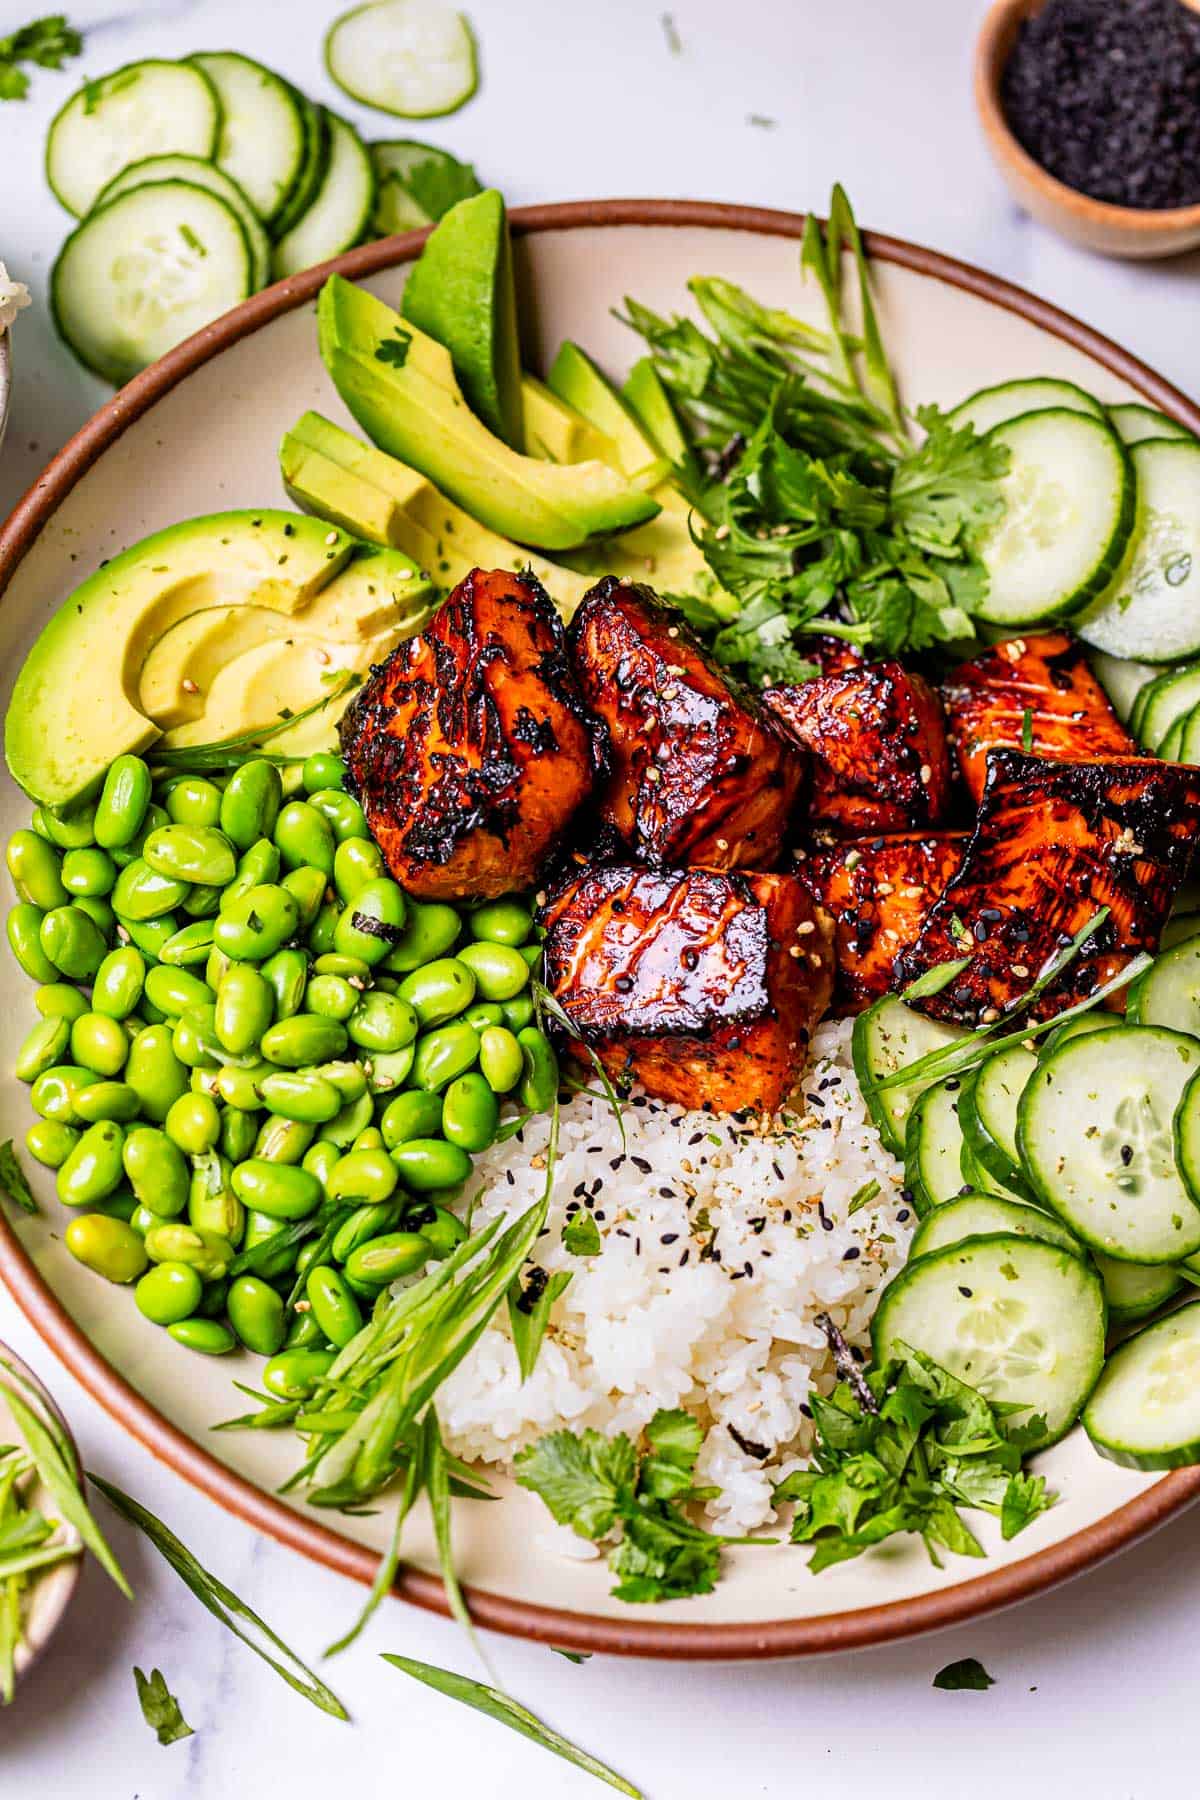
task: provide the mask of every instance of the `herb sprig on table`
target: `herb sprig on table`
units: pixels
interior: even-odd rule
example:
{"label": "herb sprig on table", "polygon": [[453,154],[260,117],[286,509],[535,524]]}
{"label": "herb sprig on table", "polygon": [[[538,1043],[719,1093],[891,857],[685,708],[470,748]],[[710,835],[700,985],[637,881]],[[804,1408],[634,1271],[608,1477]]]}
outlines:
{"label": "herb sprig on table", "polygon": [[65,60],[82,54],[83,36],[69,25],[64,15],[50,15],[37,20],[0,39],[0,102],[26,98],[31,79],[21,64],[31,64],[56,71],[61,69]]}
{"label": "herb sprig on table", "polygon": [[[688,598],[685,611],[710,638],[717,660],[764,684],[804,680],[817,671],[805,653],[805,636],[830,633],[887,656],[971,638],[987,578],[975,550],[981,533],[1002,512],[1001,482],[1009,452],[924,406],[916,414],[924,440],[915,448],[908,435],[872,301],[865,252],[846,195],[835,187],[825,234],[809,217],[801,265],[818,283],[829,320],[823,333],[779,309],[766,308],[732,283],[698,276],[688,285],[709,330],[686,318],[666,319],[627,298],[625,321],[646,340],[658,373],[674,401],[706,477],[702,482],[683,464],[675,476],[696,509],[692,532],[716,580],[737,606]],[[857,335],[845,323],[842,246],[851,251],[863,324]]]}

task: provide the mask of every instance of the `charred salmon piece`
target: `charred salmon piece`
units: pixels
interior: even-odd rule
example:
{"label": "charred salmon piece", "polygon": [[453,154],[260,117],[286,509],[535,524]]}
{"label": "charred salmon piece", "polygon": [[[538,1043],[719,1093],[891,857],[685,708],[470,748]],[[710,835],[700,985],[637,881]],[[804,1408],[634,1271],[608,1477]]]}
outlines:
{"label": "charred salmon piece", "polygon": [[602,818],[614,828],[635,857],[657,867],[693,863],[719,869],[767,867],[779,860],[785,828],[804,773],[804,757],[782,741],[753,697],[718,668],[677,612],[663,605],[649,588],[609,577],[589,591],[568,628],[572,654],[586,704],[608,729],[610,772],[598,795]]}
{"label": "charred salmon piece", "polygon": [[786,737],[809,752],[813,761],[809,821],[819,831],[844,835],[921,830],[942,821],[949,802],[950,761],[940,701],[926,681],[892,661],[847,668],[798,686],[767,689],[763,696],[764,707]]}
{"label": "charred salmon piece", "polygon": [[376,669],[343,715],[340,736],[349,789],[358,799],[394,878],[409,892],[423,899],[491,898],[532,883],[548,854],[590,795],[594,778],[593,735],[566,650],[563,629],[551,600],[532,576],[475,570],[453,591],[422,634],[405,641]]}
{"label": "charred salmon piece", "polygon": [[808,854],[796,872],[833,921],[835,933],[835,1010],[854,1014],[893,989],[895,957],[914,944],[927,915],[959,867],[970,833],[958,832],[939,834],[910,833],[855,841]]}
{"label": "charred salmon piece", "polygon": [[915,944],[895,961],[898,983],[906,983],[938,963],[968,956],[967,966],[947,988],[916,1003],[929,1015],[972,1025],[992,1020],[1026,992],[1047,960],[1105,906],[1109,915],[1083,949],[1036,1003],[1030,1016],[1045,1019],[1090,994],[1139,951],[1155,949],[1176,890],[1186,875],[1200,827],[1200,770],[1149,759],[1077,763],[1047,761],[1010,750],[991,751],[979,816],[961,866],[926,919]]}
{"label": "charred salmon piece", "polygon": [[581,1041],[594,1050],[613,1078],[633,1078],[651,1095],[692,1109],[776,1111],[792,1092],[805,1061],[811,1032],[829,1004],[833,976],[832,931],[828,920],[795,875],[749,874],[700,869],[657,871],[622,865],[591,868],[551,899],[544,910],[546,979]]}
{"label": "charred salmon piece", "polygon": [[1066,632],[1055,632],[1006,640],[958,667],[941,688],[959,768],[977,803],[983,794],[988,750],[1009,747],[1052,760],[1077,762],[1138,756],[1137,746],[1118,719],[1104,691],[1092,673],[1077,641]]}

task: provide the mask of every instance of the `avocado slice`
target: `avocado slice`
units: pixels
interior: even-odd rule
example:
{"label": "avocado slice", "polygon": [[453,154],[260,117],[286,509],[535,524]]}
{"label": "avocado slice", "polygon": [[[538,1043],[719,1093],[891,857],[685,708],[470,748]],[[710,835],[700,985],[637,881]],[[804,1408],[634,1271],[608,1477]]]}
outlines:
{"label": "avocado slice", "polygon": [[683,467],[692,478],[693,491],[701,485],[700,473],[694,453],[685,436],[670,396],[651,357],[642,357],[634,364],[621,388],[621,396],[648,437],[660,453],[668,458],[675,468]]}
{"label": "avocado slice", "polygon": [[669,472],[662,468],[663,456],[644,431],[624,400],[584,350],[573,342],[563,341],[547,377],[547,385],[558,398],[585,418],[615,445],[621,470],[628,475],[635,476],[648,469],[656,470],[660,478]]}
{"label": "avocado slice", "polygon": [[323,286],[318,306],[319,340],[323,360],[350,412],[379,447],[412,466],[489,528],[516,541],[551,550],[569,549],[596,535],[625,530],[658,515],[659,503],[606,465],[594,459],[570,466],[541,462],[511,450],[471,413],[459,388],[448,351],[371,294],[335,274]]}
{"label": "avocado slice", "polygon": [[619,468],[616,447],[611,440],[574,409],[566,405],[538,378],[526,373],[521,386],[526,446],[529,454],[555,463],[574,463],[594,459]]}
{"label": "avocado slice", "polygon": [[433,230],[407,279],[401,302],[401,315],[449,350],[458,379],[474,412],[498,436],[517,452],[525,450],[518,329],[510,239],[503,197],[496,189],[488,189],[453,206]]}
{"label": "avocado slice", "polygon": [[307,412],[285,436],[280,447],[281,472],[288,494],[302,507],[371,541],[393,545],[429,574],[439,589],[448,590],[475,568],[531,569],[566,616],[572,612],[595,579],[532,553],[478,523],[419,474],[380,450],[365,444],[315,412]]}

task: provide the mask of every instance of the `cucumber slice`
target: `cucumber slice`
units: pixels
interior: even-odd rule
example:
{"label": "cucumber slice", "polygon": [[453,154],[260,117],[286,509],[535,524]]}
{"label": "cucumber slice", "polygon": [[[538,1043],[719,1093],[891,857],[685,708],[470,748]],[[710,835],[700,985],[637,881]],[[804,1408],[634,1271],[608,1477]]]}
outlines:
{"label": "cucumber slice", "polygon": [[218,95],[206,75],[192,64],[153,59],[132,63],[104,77],[88,82],[66,102],[51,124],[46,146],[46,172],[50,187],[66,209],[80,218],[90,210],[102,190],[123,168],[155,155],[176,154],[212,159],[222,119]]}
{"label": "cucumber slice", "polygon": [[[1176,1161],[1186,1187],[1200,1206],[1200,1169],[1200,1084],[1193,1078],[1185,1088],[1176,1111],[1174,1121],[1174,1137]],[[1184,1252],[1185,1259],[1193,1253]],[[1180,1260],[1172,1258],[1163,1260]]]}
{"label": "cucumber slice", "polygon": [[1021,1204],[1032,1204],[1032,1198],[1022,1182],[1007,1182],[998,1178],[976,1159],[969,1144],[964,1141],[960,1159],[960,1169],[964,1185],[980,1194]]}
{"label": "cucumber slice", "polygon": [[[1177,719],[1168,731],[1157,753],[1163,761],[1180,761],[1185,735],[1193,713],[1190,712]],[[1199,709],[1191,709],[1195,713]]]}
{"label": "cucumber slice", "polygon": [[1174,1121],[1185,1087],[1200,1065],[1200,1040],[1164,1028],[1116,1024],[1108,1030],[1070,1039],[1044,1061],[1022,1095],[1018,1111],[1018,1137],[1023,1165],[1038,1197],[1055,1211],[1084,1242],[1120,1260],[1149,1264],[1178,1261],[1200,1248],[1200,1207],[1193,1200],[1177,1167]]}
{"label": "cucumber slice", "polygon": [[1146,1470],[1177,1468],[1200,1462],[1200,1302],[1194,1302],[1143,1328],[1114,1351],[1084,1411],[1083,1425],[1093,1445],[1101,1455],[1124,1466]]}
{"label": "cucumber slice", "polygon": [[[1001,484],[1006,511],[982,534],[978,551],[988,573],[988,591],[978,609],[979,616],[996,625],[1021,626],[1062,617],[1086,606],[1107,590],[1127,548],[1135,514],[1135,485],[1128,452],[1101,418],[1061,408],[1024,414],[993,427],[988,438],[1009,448],[1011,465]],[[1142,655],[1138,648],[1090,639],[1115,655]]]}
{"label": "cucumber slice", "polygon": [[239,53],[225,51],[196,53],[187,59],[209,78],[217,92],[223,113],[215,158],[218,167],[235,181],[266,224],[276,221],[302,174],[306,152],[305,120],[300,100],[291,85],[265,66]]}
{"label": "cucumber slice", "polygon": [[1200,940],[1192,938],[1161,952],[1127,990],[1126,1019],[1131,1023],[1144,1026],[1158,1026],[1200,1037]]}
{"label": "cucumber slice", "polygon": [[856,1077],[863,1088],[868,1108],[885,1146],[895,1155],[904,1156],[906,1122],[917,1097],[932,1083],[926,1081],[876,1092],[871,1085],[935,1049],[955,1041],[964,1034],[960,1028],[929,1019],[891,996],[884,996],[856,1018],[852,1038],[852,1055]]}
{"label": "cucumber slice", "polygon": [[1146,440],[1131,449],[1138,490],[1137,518],[1130,554],[1110,588],[1078,625],[1079,634],[1086,642],[1115,656],[1129,656],[1153,663],[1173,662],[1200,653],[1200,442],[1192,440]]}
{"label": "cucumber slice", "polygon": [[1195,765],[1200,764],[1200,701],[1185,716],[1180,723],[1180,730],[1177,738],[1169,738],[1176,751],[1175,759],[1181,763]]}
{"label": "cucumber slice", "polygon": [[315,105],[297,90],[292,91],[300,111],[304,135],[304,150],[301,168],[297,180],[278,217],[272,221],[271,231],[274,238],[279,241],[308,212],[324,179],[330,156],[329,116],[323,107]]}
{"label": "cucumber slice", "polygon": [[472,165],[460,161],[444,150],[412,140],[392,140],[373,143],[368,148],[376,175],[376,199],[371,228],[374,235],[385,236],[437,222],[458,201],[479,194],[483,188]]}
{"label": "cucumber slice", "polygon": [[1018,1044],[988,1056],[966,1085],[960,1112],[964,1137],[976,1162],[998,1182],[1008,1185],[1021,1180],[1022,1173],[1016,1139],[1017,1109],[1021,1093],[1039,1063],[1036,1055]]}
{"label": "cucumber slice", "polygon": [[330,28],[325,41],[325,61],[330,76],[350,98],[396,116],[414,118],[441,116],[457,110],[471,98],[478,84],[476,44],[465,16],[432,0],[377,0],[341,15]]}
{"label": "cucumber slice", "polygon": [[[1036,1238],[1079,1256],[1086,1256],[1087,1252],[1063,1225],[1038,1207],[987,1195],[971,1194],[940,1206],[919,1225],[910,1243],[909,1260],[970,1238],[1004,1233]],[[1114,1265],[1128,1269],[1133,1265]]]}
{"label": "cucumber slice", "polygon": [[124,193],[162,181],[181,180],[193,186],[204,188],[226,202],[238,216],[249,242],[253,267],[253,287],[258,288],[270,281],[271,247],[269,236],[256,211],[234,180],[213,164],[195,158],[171,155],[149,158],[122,171],[103,190],[96,203],[97,208]]}
{"label": "cucumber slice", "polygon": [[1069,1019],[1055,1028],[1042,1039],[1039,1046],[1039,1061],[1044,1063],[1050,1054],[1071,1039],[1104,1030],[1110,1030],[1117,1021],[1112,1013],[1101,1007]]}
{"label": "cucumber slice", "polygon": [[1101,1371],[1104,1351],[1105,1303],[1100,1278],[1080,1254],[1030,1236],[1001,1232],[950,1245],[909,1262],[884,1290],[872,1323],[874,1361],[884,1365],[904,1344],[921,1351],[993,1401],[1019,1409],[1013,1418],[1021,1425],[1037,1414],[1045,1418],[1045,1429],[1033,1447],[1043,1447],[1061,1438],[1078,1416]]}
{"label": "cucumber slice", "polygon": [[1105,409],[1110,422],[1125,443],[1131,446],[1148,439],[1194,439],[1195,435],[1181,424],[1155,409],[1141,404],[1130,403],[1110,406]]}
{"label": "cucumber slice", "polygon": [[1174,723],[1184,718],[1200,704],[1200,664],[1191,663],[1182,668],[1162,673],[1145,689],[1138,706],[1136,720],[1132,727],[1134,736],[1148,752],[1158,755]]}
{"label": "cucumber slice", "polygon": [[966,1186],[960,1164],[963,1141],[958,1109],[963,1085],[958,1080],[939,1083],[922,1093],[908,1117],[905,1138],[905,1185],[911,1193],[914,1210],[920,1218],[963,1194]]}
{"label": "cucumber slice", "polygon": [[1096,1251],[1093,1257],[1104,1287],[1110,1322],[1127,1323],[1144,1318],[1164,1304],[1183,1286],[1183,1279],[1173,1265],[1141,1265],[1117,1261]]}
{"label": "cucumber slice", "polygon": [[275,278],[284,278],[337,256],[357,242],[367,228],[374,205],[375,177],[369,154],[355,130],[336,115],[328,112],[329,155],[323,178],[309,208],[276,243],[273,262]]}
{"label": "cucumber slice", "polygon": [[1200,934],[1200,912],[1187,911],[1174,915],[1167,922],[1163,929],[1160,940],[1160,951],[1169,950],[1195,936]]}
{"label": "cucumber slice", "polygon": [[254,266],[244,225],[230,206],[212,192],[177,180],[130,190],[89,215],[67,239],[51,272],[51,304],[57,329],[78,357],[96,373],[119,384],[251,293]]}
{"label": "cucumber slice", "polygon": [[1161,671],[1154,665],[1131,660],[1114,658],[1097,651],[1089,659],[1094,673],[1104,689],[1119,719],[1130,726],[1131,734],[1137,735],[1136,721],[1139,717],[1143,697],[1151,683],[1161,675]]}
{"label": "cucumber slice", "polygon": [[1034,378],[1000,384],[979,390],[951,411],[948,418],[957,425],[972,424],[978,434],[984,435],[998,425],[1028,413],[1051,409],[1072,411],[1100,419],[1106,411],[1095,398],[1071,382],[1050,378]]}

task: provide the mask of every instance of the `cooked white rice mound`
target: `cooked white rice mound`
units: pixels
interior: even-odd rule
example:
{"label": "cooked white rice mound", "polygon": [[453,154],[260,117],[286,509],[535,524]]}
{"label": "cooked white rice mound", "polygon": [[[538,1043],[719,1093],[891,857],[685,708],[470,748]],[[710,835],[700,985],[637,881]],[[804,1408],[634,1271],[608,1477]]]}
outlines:
{"label": "cooked white rice mound", "polygon": [[[772,1520],[771,1488],[806,1453],[812,1430],[805,1408],[811,1391],[828,1392],[835,1380],[827,1341],[814,1316],[827,1311],[851,1343],[866,1347],[878,1292],[905,1257],[912,1226],[901,1195],[902,1169],[880,1143],[850,1066],[850,1023],[822,1026],[800,1091],[805,1109],[764,1123],[713,1117],[636,1097],[624,1107],[626,1150],[606,1102],[580,1095],[563,1109],[552,1208],[535,1260],[548,1274],[567,1269],[574,1277],[554,1308],[535,1370],[522,1385],[504,1307],[439,1393],[438,1412],[448,1446],[465,1459],[507,1464],[519,1448],[558,1427],[637,1435],[659,1408],[685,1406],[708,1426],[696,1480],[722,1489],[706,1508],[713,1528],[739,1535]],[[477,1164],[488,1185],[476,1208],[475,1221],[524,1212],[544,1191],[549,1120],[539,1119]],[[602,1249],[588,1258],[569,1254],[561,1242],[563,1227],[583,1208],[598,1224]],[[852,1197],[875,1180],[878,1197],[848,1217]]]}

